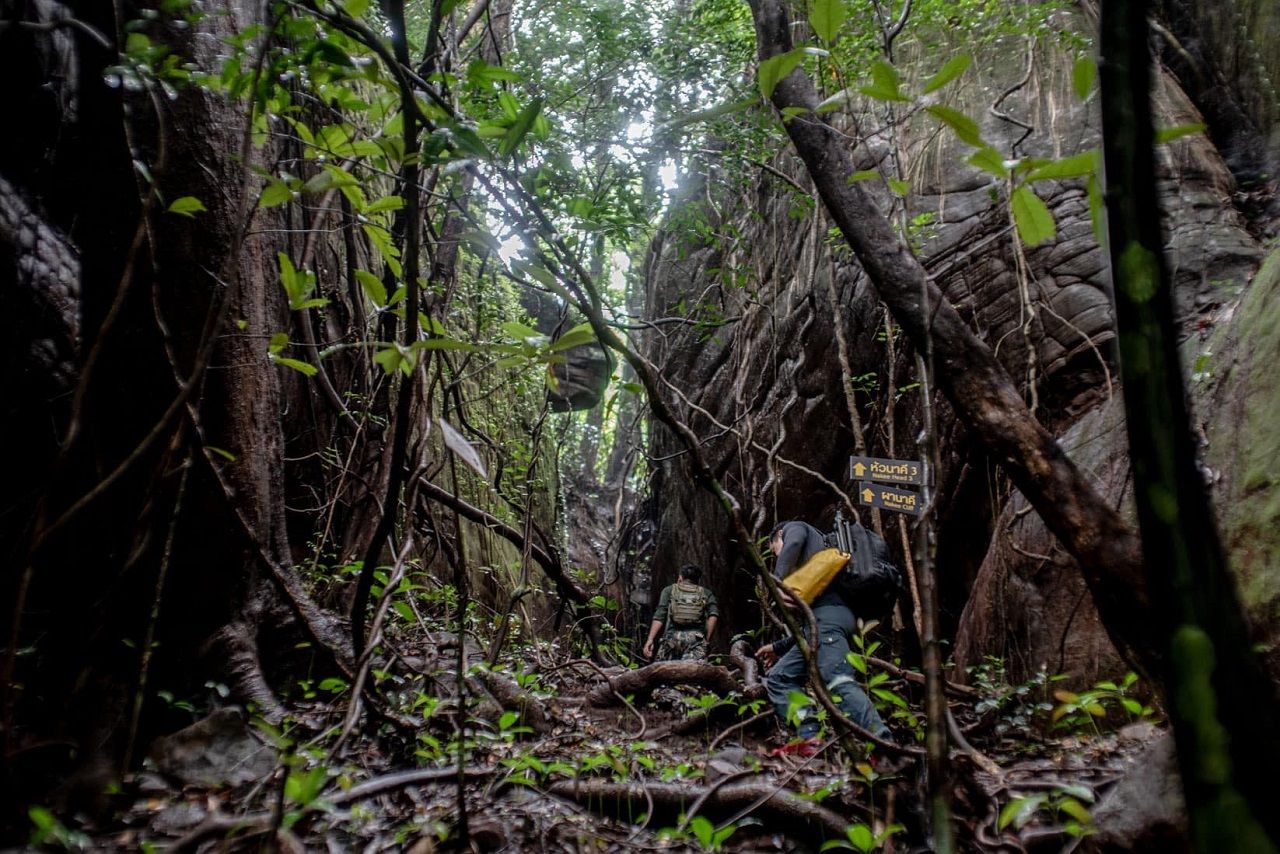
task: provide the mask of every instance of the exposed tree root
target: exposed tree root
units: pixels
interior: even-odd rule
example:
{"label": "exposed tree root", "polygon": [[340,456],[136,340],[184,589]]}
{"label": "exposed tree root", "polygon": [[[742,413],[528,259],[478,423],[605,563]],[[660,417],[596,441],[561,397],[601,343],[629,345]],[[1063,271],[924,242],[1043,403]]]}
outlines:
{"label": "exposed tree root", "polygon": [[484,687],[505,710],[517,712],[520,716],[520,723],[531,728],[538,736],[551,732],[552,725],[540,701],[522,688],[511,678],[491,670],[481,670],[478,675],[478,679]]}
{"label": "exposed tree root", "polygon": [[783,828],[789,836],[817,843],[829,839],[843,838],[848,822],[836,813],[771,783],[755,781],[734,782],[714,789],[668,783],[636,784],[594,780],[575,780],[553,783],[548,790],[551,794],[576,802],[596,812],[626,819],[647,812],[670,818],[688,810],[693,803],[701,803],[700,811],[708,816],[722,818],[759,802],[755,810],[769,821]]}
{"label": "exposed tree root", "polygon": [[753,655],[750,644],[744,639],[740,638],[731,644],[729,655],[729,660],[741,672],[744,684],[749,689],[761,686],[761,681],[759,673],[759,665]]}
{"label": "exposed tree root", "polygon": [[237,621],[226,625],[213,638],[215,648],[221,648],[225,656],[227,674],[237,696],[256,705],[264,718],[272,724],[278,724],[285,719],[287,711],[277,698],[267,682],[259,659],[254,629],[248,623]]}
{"label": "exposed tree root", "polygon": [[[924,685],[924,675],[918,672],[905,670],[883,659],[868,656],[867,662],[897,678],[920,685]],[[943,684],[945,692],[959,698],[972,701],[977,699],[982,695],[972,687],[946,680]]]}
{"label": "exposed tree root", "polygon": [[723,695],[741,691],[741,686],[726,667],[691,661],[664,661],[609,677],[606,683],[598,686],[587,695],[587,702],[600,708],[617,703],[617,695],[645,696],[660,687],[668,685],[688,684],[711,689]]}

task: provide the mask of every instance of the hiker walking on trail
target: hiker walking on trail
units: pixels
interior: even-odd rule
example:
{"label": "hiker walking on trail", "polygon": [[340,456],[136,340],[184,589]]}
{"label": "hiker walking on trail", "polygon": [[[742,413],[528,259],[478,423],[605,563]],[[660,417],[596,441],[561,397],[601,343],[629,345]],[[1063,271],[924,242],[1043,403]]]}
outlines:
{"label": "hiker walking on trail", "polygon": [[[868,697],[856,682],[855,672],[847,657],[856,622],[851,605],[833,587],[829,587],[812,602],[812,610],[817,623],[817,642],[812,645],[821,677],[826,683],[841,711],[854,722],[877,737],[892,741],[892,735]],[[786,722],[792,692],[804,692],[808,674],[806,663],[793,637],[786,638],[760,647],[754,655],[768,671],[765,683],[768,695],[780,719]],[[781,522],[770,534],[769,545],[777,560],[773,575],[781,580],[827,547],[824,535],[814,527],[802,521]],[[821,727],[807,706],[801,709],[798,735],[805,745],[813,745]]]}
{"label": "hiker walking on trail", "polygon": [[643,650],[646,657],[653,659],[655,639],[662,633],[656,658],[663,659],[703,660],[707,654],[707,645],[712,638],[718,619],[718,606],[714,593],[698,583],[701,578],[701,568],[691,564],[686,564],[680,568],[677,581],[663,590],[653,617],[648,638]]}

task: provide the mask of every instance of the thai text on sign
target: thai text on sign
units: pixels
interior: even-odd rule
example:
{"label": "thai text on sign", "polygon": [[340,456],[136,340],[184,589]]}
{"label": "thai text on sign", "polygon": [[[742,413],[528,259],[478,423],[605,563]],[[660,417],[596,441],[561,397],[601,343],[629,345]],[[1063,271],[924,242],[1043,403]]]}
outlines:
{"label": "thai text on sign", "polygon": [[885,483],[913,484],[918,485],[923,482],[923,467],[919,461],[850,456],[850,479],[858,481],[870,480]]}
{"label": "thai text on sign", "polygon": [[915,492],[875,483],[861,482],[857,485],[860,504],[919,516],[923,511],[920,495]]}

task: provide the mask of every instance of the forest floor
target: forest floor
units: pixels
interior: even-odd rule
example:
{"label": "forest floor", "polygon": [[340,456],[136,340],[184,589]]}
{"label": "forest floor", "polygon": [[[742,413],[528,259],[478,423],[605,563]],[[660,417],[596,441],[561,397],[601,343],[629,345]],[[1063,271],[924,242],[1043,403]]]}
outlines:
{"label": "forest floor", "polygon": [[[233,708],[223,708],[153,745],[144,770],[129,777],[113,796],[108,819],[69,826],[49,814],[35,811],[36,840],[60,847],[102,850],[239,851],[630,851],[634,850],[783,851],[828,849],[926,851],[922,761],[918,756],[848,753],[837,738],[826,739],[813,757],[774,753],[787,740],[762,699],[758,676],[747,670],[683,663],[603,671],[582,659],[534,670],[535,655],[519,652],[497,672],[502,691],[478,689],[467,707],[466,743],[458,744],[456,701],[443,695],[450,673],[387,680],[389,694],[422,723],[415,731],[393,714],[340,736],[352,706],[337,684],[307,686],[316,696],[295,705],[300,719],[273,726]],[[1091,809],[1161,730],[1142,715],[1115,714],[1130,685],[1079,694],[1052,691],[1044,678],[1016,687],[952,688],[952,714],[970,744],[953,754],[955,824],[962,851],[1068,851],[1093,830]],[[902,743],[913,744],[920,734],[919,687],[904,670],[889,674],[871,662],[871,682]]]}

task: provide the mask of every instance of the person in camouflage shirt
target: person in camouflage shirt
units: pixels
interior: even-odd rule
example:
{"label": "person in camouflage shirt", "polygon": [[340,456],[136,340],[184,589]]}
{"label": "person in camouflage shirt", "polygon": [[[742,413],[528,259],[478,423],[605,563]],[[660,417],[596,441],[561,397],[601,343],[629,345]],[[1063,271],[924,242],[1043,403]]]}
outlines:
{"label": "person in camouflage shirt", "polygon": [[657,650],[657,659],[704,660],[707,654],[707,645],[712,638],[718,619],[718,607],[715,595],[708,589],[699,585],[702,569],[690,563],[680,568],[677,582],[663,590],[654,613],[647,642],[644,647],[645,656],[654,660],[654,641],[662,634]]}

